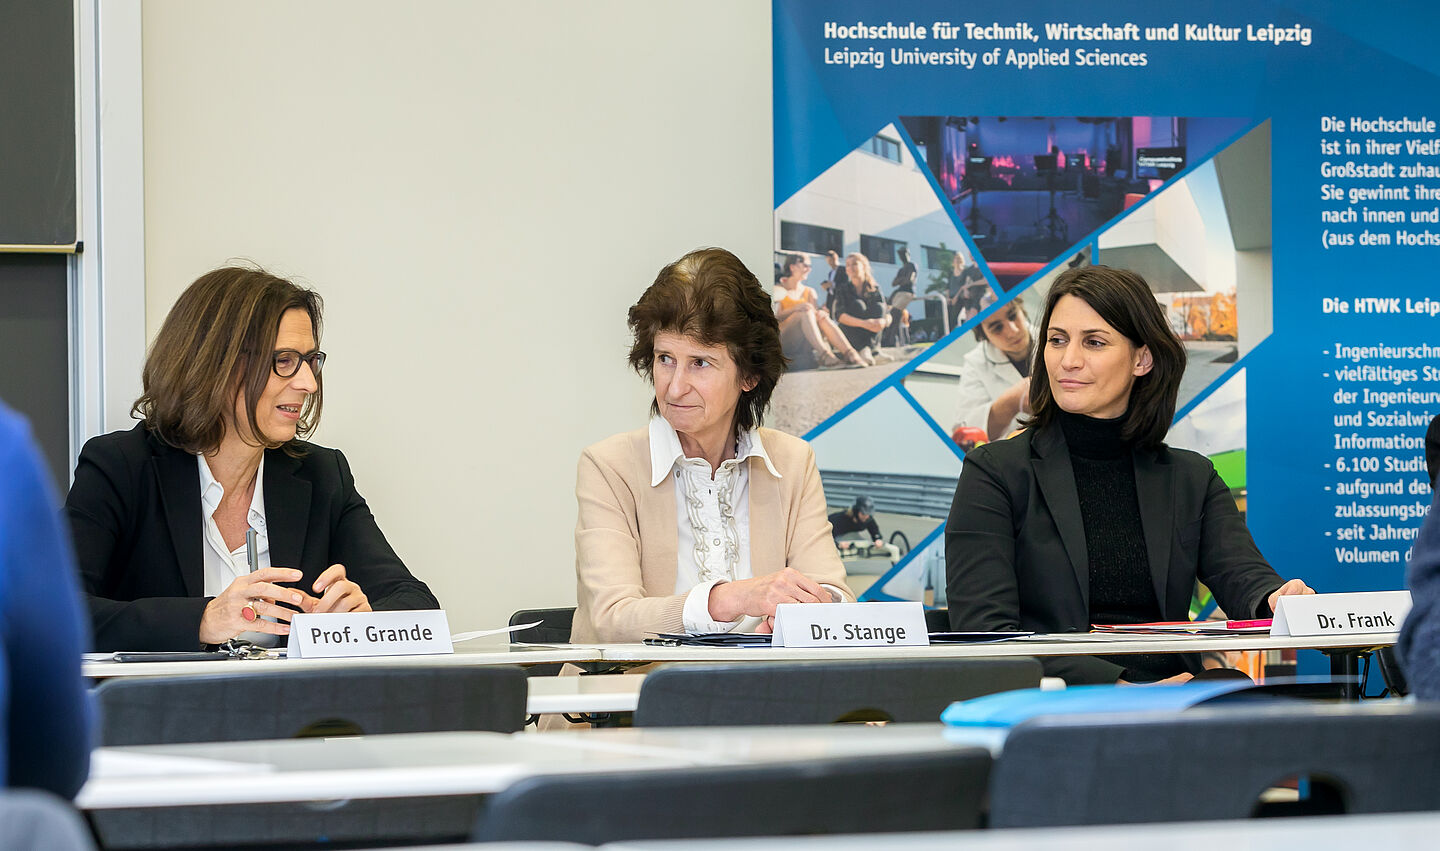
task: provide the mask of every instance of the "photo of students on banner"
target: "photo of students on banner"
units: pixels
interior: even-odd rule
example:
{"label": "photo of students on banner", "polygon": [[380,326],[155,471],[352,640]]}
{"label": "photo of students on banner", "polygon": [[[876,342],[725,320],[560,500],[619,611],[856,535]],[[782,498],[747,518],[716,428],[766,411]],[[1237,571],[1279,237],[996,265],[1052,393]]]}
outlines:
{"label": "photo of students on banner", "polygon": [[959,454],[900,391],[889,387],[811,439],[837,541],[847,573],[847,584],[859,594],[874,581],[908,562],[911,551],[945,522],[961,466]]}
{"label": "photo of students on banner", "polygon": [[1138,272],[1149,282],[1186,349],[1187,365],[1177,401],[1182,411],[1235,369],[1238,360],[1271,333],[1271,287],[1269,167],[1270,157],[1269,124],[1263,122],[1212,158],[1198,163],[1188,174],[1138,203],[1100,231],[1094,244],[1083,247],[1019,288],[1014,298],[992,310],[993,297],[985,301],[980,322],[917,365],[903,380],[906,388],[938,424],[947,425],[952,439],[963,451],[1013,433],[1023,420],[1028,389],[1028,361],[1043,333],[1032,321],[1053,280],[1064,270],[1097,262]]}
{"label": "photo of students on banner", "polygon": [[924,155],[928,169],[1003,289],[1011,289],[1123,211],[1205,156],[1245,125],[1240,119],[1163,116],[1079,117],[947,116],[902,116],[901,124]]}
{"label": "photo of students on banner", "polygon": [[774,301],[791,367],[773,395],[771,426],[804,436],[858,396],[879,383],[978,311],[980,299],[993,290],[990,280],[969,251],[950,210],[934,190],[922,165],[915,160],[897,128],[889,123],[777,207],[774,218],[776,281]]}
{"label": "photo of students on banner", "polygon": [[1039,332],[1033,323],[1051,283],[1065,269],[1091,264],[1092,247],[1087,246],[1051,268],[994,310],[989,309],[999,301],[993,293],[982,300],[981,311],[988,311],[977,324],[947,343],[905,377],[904,386],[963,452],[989,441],[1002,438],[1019,429],[1028,393],[1029,364]]}

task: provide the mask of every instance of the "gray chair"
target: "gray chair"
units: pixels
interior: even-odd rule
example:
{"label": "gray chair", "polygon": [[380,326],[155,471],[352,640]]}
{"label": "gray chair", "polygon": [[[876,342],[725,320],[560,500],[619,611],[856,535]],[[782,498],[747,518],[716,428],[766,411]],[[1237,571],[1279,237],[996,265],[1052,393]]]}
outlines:
{"label": "gray chair", "polygon": [[258,740],[306,736],[479,730],[511,733],[523,728],[528,688],[524,673],[517,667],[375,668],[245,673],[246,661],[235,661],[236,673],[179,677],[119,677],[106,680],[94,690],[102,714],[102,742],[105,746]]}
{"label": "gray chair", "polygon": [[1009,690],[1038,687],[1042,674],[1041,664],[1029,656],[999,659],[921,659],[864,661],[747,663],[666,665],[647,675],[640,692],[634,726],[685,726],[801,724],[878,720],[905,722],[934,722],[951,702]]}
{"label": "gray chair", "polygon": [[978,827],[991,757],[986,750],[966,749],[933,753],[742,766],[708,767],[637,772],[536,776],[521,781],[487,800],[480,813],[474,838],[481,841],[553,840],[597,844],[626,840],[950,830]]}
{"label": "gray chair", "polygon": [[78,812],[65,801],[48,793],[30,789],[2,789],[0,793],[0,847],[9,851],[94,851],[95,845]]}
{"label": "gray chair", "polygon": [[1259,804],[1262,792],[1289,778],[1307,779],[1314,812],[1377,813],[1440,809],[1440,705],[1386,703],[1379,705],[1319,705],[1289,701],[1283,704],[1220,707],[1167,714],[1078,716],[1039,718],[1017,725],[1008,735],[992,775],[990,821],[992,827],[1054,826],[1246,818],[1263,812]]}

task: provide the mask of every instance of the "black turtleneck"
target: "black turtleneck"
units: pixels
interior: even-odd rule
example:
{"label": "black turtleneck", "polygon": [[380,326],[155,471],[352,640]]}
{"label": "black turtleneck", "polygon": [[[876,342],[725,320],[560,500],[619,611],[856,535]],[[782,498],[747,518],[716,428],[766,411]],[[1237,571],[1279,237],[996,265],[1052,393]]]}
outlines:
{"label": "black turtleneck", "polygon": [[[1084,529],[1089,566],[1089,615],[1092,623],[1107,624],[1161,621],[1162,613],[1154,588],[1146,548],[1134,470],[1134,443],[1121,437],[1123,418],[1110,420],[1059,412],[1058,420],[1070,454]],[[1186,670],[1177,656],[1117,656],[1110,660],[1129,667],[1121,679],[1135,681],[1161,678]]]}

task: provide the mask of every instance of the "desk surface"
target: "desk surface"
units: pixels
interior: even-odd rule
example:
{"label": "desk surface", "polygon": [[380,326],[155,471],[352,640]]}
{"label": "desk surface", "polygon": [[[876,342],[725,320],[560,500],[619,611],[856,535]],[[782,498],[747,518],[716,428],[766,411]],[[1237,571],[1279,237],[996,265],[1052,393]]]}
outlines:
{"label": "desk surface", "polygon": [[1224,636],[1172,636],[1074,634],[1066,637],[1044,636],[976,644],[941,644],[913,647],[831,647],[827,648],[723,647],[670,647],[639,644],[597,645],[603,661],[625,662],[716,661],[777,661],[909,658],[963,658],[1193,652],[1245,650],[1378,648],[1395,644],[1398,632],[1351,636],[1282,637],[1259,634]]}
{"label": "desk surface", "polygon": [[849,647],[809,648],[739,647],[666,647],[641,644],[547,645],[462,644],[455,654],[331,659],[276,659],[122,663],[88,660],[82,666],[84,676],[97,679],[120,676],[169,676],[240,671],[271,673],[294,670],[401,666],[430,667],[554,663],[596,661],[635,663],[686,661],[812,661],[902,658],[967,658],[1252,650],[1305,649],[1331,650],[1384,647],[1396,643],[1398,632],[1351,636],[1277,637],[1262,634],[1173,637],[1169,636],[1073,634],[1065,637],[1044,636],[982,644],[941,644],[917,647]]}
{"label": "desk surface", "polygon": [[948,731],[937,723],[877,727],[845,726],[623,730],[504,734],[476,732],[415,734],[345,738],[101,748],[94,753],[91,777],[76,799],[82,809],[97,809],[493,793],[534,774],[657,769],[702,765],[736,765],[875,754],[927,752],[946,747],[999,747],[1003,742],[1003,730]]}
{"label": "desk surface", "polygon": [[645,678],[645,674],[605,674],[601,675],[578,676],[531,677],[528,682],[527,714],[634,712],[637,705],[640,688]]}
{"label": "desk surface", "polygon": [[951,851],[958,848],[979,851],[1066,851],[1101,848],[1111,851],[1149,851],[1159,848],[1187,851],[1262,849],[1269,851],[1313,851],[1318,848],[1363,847],[1426,848],[1440,829],[1440,813],[1407,813],[1381,815],[1343,816],[1060,828],[802,837],[618,842],[603,846],[604,851],[829,851],[835,849],[893,848],[908,851]]}
{"label": "desk surface", "polygon": [[258,659],[231,659],[175,662],[117,662],[87,658],[82,665],[82,676],[95,679],[125,676],[177,676],[195,674],[237,673],[278,673],[283,671],[403,666],[428,667],[522,665],[600,660],[599,648],[567,645],[522,645],[461,643],[453,654],[303,659],[270,658]]}

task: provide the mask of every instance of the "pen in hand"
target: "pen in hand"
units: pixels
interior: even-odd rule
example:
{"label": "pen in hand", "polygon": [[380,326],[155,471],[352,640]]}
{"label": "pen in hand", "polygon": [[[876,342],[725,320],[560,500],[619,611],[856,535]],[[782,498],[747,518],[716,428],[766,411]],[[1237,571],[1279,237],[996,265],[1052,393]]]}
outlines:
{"label": "pen in hand", "polygon": [[[245,532],[247,561],[250,573],[254,573],[259,569],[258,560],[257,533],[251,526]],[[241,617],[248,622],[254,622],[257,618],[256,600],[250,600],[241,608]]]}
{"label": "pen in hand", "polygon": [[252,528],[247,528],[245,537],[247,561],[250,572],[253,573],[259,569],[258,558],[257,535],[256,531]]}

